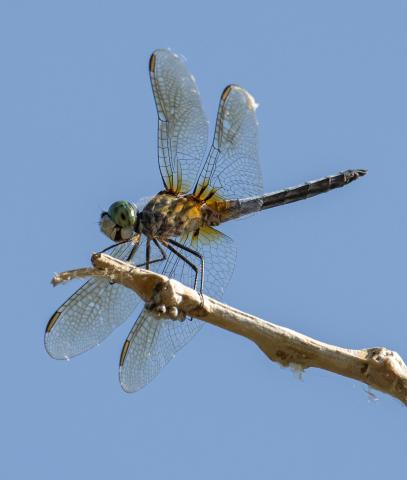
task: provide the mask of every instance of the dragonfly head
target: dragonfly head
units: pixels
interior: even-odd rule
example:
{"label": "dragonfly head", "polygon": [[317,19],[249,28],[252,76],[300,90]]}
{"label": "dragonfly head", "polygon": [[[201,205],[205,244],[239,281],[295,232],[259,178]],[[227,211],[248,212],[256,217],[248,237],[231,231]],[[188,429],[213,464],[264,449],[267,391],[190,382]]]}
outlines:
{"label": "dragonfly head", "polygon": [[102,212],[100,220],[100,227],[102,232],[115,242],[129,240],[134,235],[138,221],[137,222],[138,214],[138,210],[136,205],[127,201],[117,201],[110,206],[107,212]]}

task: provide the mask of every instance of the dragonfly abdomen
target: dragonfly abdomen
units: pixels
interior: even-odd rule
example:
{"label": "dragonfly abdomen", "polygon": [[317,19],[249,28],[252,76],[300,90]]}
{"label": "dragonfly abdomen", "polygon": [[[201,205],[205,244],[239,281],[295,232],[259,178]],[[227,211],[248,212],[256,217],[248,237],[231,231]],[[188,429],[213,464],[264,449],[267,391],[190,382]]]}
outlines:
{"label": "dragonfly abdomen", "polygon": [[262,198],[263,202],[261,209],[267,209],[305,199],[327,192],[334,189],[342,187],[356,180],[367,173],[367,170],[349,170],[330,176],[324,177],[324,178],[312,181],[293,187],[279,191],[264,195]]}
{"label": "dragonfly abdomen", "polygon": [[365,175],[368,170],[346,170],[335,175],[329,176],[293,187],[255,197],[237,200],[228,200],[217,202],[220,213],[221,222],[237,218],[262,210],[306,199],[334,189],[342,187]]}

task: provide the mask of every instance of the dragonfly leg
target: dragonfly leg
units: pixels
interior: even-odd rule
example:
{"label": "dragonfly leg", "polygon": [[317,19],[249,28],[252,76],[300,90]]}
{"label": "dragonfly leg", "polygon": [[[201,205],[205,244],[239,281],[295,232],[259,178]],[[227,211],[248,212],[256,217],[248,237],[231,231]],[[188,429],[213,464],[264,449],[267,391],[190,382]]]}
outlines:
{"label": "dragonfly leg", "polygon": [[[162,256],[161,258],[157,259],[150,260],[149,265],[160,262],[167,259],[167,255],[162,247],[156,239],[153,239],[154,244],[156,245],[160,252]],[[144,263],[136,265],[136,267],[142,267],[146,266],[146,262],[144,262]]]}
{"label": "dragonfly leg", "polygon": [[131,251],[126,260],[127,262],[131,261],[135,254],[138,248],[139,244],[138,243],[136,244],[132,247]]}
{"label": "dragonfly leg", "polygon": [[199,270],[197,266],[190,260],[184,255],[176,249],[171,245],[167,243],[166,247],[188,265],[190,266],[195,273],[194,286],[193,288],[196,290],[199,272]]}
{"label": "dragonfly leg", "polygon": [[115,243],[100,251],[99,253],[104,253],[112,249],[117,246],[128,242],[130,240],[126,240],[122,241]]}
{"label": "dragonfly leg", "polygon": [[[99,252],[100,253],[104,253],[110,250],[119,245],[123,245],[123,244],[131,242],[133,239],[134,243],[134,244],[128,256],[125,261],[129,262],[134,256],[138,248],[140,243],[141,235],[139,234],[135,236],[130,240],[124,240],[116,243],[106,248]],[[110,284],[112,285],[116,282],[110,281]]]}
{"label": "dragonfly leg", "polygon": [[131,251],[126,260],[127,262],[131,261],[134,256],[136,253],[140,243],[141,237],[141,235],[138,235],[138,236],[133,247],[132,247]]}
{"label": "dragonfly leg", "polygon": [[[200,260],[201,272],[200,287],[199,292],[201,299],[201,303],[200,307],[202,308],[204,304],[203,290],[204,280],[204,259],[203,255],[199,253],[199,252],[188,247],[172,239],[169,239],[168,242],[177,247],[190,253],[196,257]],[[194,289],[196,290],[198,274],[198,272],[196,272],[196,276],[194,285]]]}
{"label": "dragonfly leg", "polygon": [[[197,266],[190,260],[184,255],[172,246],[166,242],[165,246],[178,257],[191,267],[195,273],[194,286],[194,290],[196,290],[199,272],[199,270]],[[192,317],[188,317],[190,318],[188,319],[192,321]],[[202,298],[202,293],[200,293],[200,294]]]}
{"label": "dragonfly leg", "polygon": [[[200,290],[201,295],[203,291],[204,279],[204,258],[202,254],[197,251],[190,248],[172,239],[168,239],[168,243],[178,247],[179,248],[190,253],[199,259],[200,263],[201,270],[200,289]],[[197,277],[195,281],[195,285],[194,289],[196,289]]]}
{"label": "dragonfly leg", "polygon": [[150,265],[151,247],[151,242],[150,238],[148,238],[146,244],[146,260],[145,265],[146,263],[146,269],[148,270],[150,269]]}
{"label": "dragonfly leg", "polygon": [[112,249],[117,246],[134,241],[134,245],[129,255],[126,260],[126,261],[130,261],[133,257],[135,254],[140,243],[141,235],[140,234],[136,235],[131,239],[129,240],[124,240],[113,244],[109,246],[98,253],[104,253]]}

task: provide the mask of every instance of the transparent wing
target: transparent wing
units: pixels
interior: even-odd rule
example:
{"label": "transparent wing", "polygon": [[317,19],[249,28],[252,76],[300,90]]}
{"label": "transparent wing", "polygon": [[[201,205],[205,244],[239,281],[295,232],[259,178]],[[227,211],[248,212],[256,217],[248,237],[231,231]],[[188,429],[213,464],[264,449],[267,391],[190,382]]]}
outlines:
{"label": "transparent wing", "polygon": [[[204,322],[194,319],[181,322],[167,319],[157,319],[144,308],[124,343],[120,361],[119,373],[121,386],[126,392],[135,392],[148,384],[188,341],[202,328]],[[207,294],[216,298],[221,298],[233,272],[236,256],[236,251],[230,238],[212,228],[207,227],[201,230],[197,238],[190,236],[184,238],[182,243],[200,252],[205,257],[205,273],[204,290]],[[193,270],[183,261],[172,253],[163,268],[162,272],[172,278],[176,278],[188,286],[193,286],[195,278]],[[197,264],[197,258],[190,253],[180,250],[189,259]]]}
{"label": "transparent wing", "polygon": [[200,95],[194,78],[189,72],[183,59],[178,55],[167,50],[157,50],[151,55],[149,67],[151,83],[158,115],[158,150],[159,166],[163,182],[166,190],[177,193],[189,191],[196,179],[204,155],[207,148],[208,126],[201,104]]}
{"label": "transparent wing", "polygon": [[244,89],[235,85],[229,85],[222,93],[219,105],[213,142],[210,151],[200,174],[194,193],[200,198],[204,198],[209,194],[217,193],[213,198],[220,197],[226,199],[235,199],[256,196],[263,193],[263,185],[261,171],[258,156],[258,124],[255,111],[257,106],[253,97]]}
{"label": "transparent wing", "polygon": [[[118,284],[112,284],[106,279],[94,277],[81,286],[52,316],[47,325],[45,333],[45,347],[50,356],[57,359],[68,359],[86,351],[100,343],[117,327],[127,319],[140,301],[139,297],[132,291]],[[127,259],[134,244],[129,242],[118,246],[107,253],[122,260]],[[145,239],[143,239],[132,261],[133,265],[145,262]],[[155,264],[150,267],[155,268],[159,264]]]}

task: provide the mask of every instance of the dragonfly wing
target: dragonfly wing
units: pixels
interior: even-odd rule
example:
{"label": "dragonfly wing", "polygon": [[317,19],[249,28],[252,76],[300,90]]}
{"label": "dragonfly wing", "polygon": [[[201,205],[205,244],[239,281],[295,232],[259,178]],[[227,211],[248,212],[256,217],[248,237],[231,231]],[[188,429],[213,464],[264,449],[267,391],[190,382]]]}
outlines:
{"label": "dragonfly wing", "polygon": [[[98,277],[93,277],[78,289],[53,315],[47,325],[44,340],[46,349],[50,356],[57,359],[68,359],[86,351],[100,343],[117,327],[127,319],[141,299],[132,291],[119,284],[112,284],[106,279]],[[131,242],[116,246],[108,254],[123,260],[127,259],[133,246]],[[139,264],[145,261],[144,239],[140,244],[136,253],[132,260],[132,264]]]}
{"label": "dragonfly wing", "polygon": [[225,199],[235,199],[256,196],[263,193],[263,181],[258,156],[258,124],[256,116],[257,105],[253,97],[244,89],[235,85],[229,85],[222,93],[219,105],[213,142],[194,191],[199,196],[205,197],[209,190],[215,189],[217,195]]}
{"label": "dragonfly wing", "polygon": [[[196,319],[186,320],[182,322],[166,319],[157,319],[148,310],[144,309],[135,323],[124,344],[120,360],[119,375],[122,388],[128,392],[135,392],[148,384],[175,355],[177,351],[189,342],[192,338],[203,326],[203,322]],[[236,251],[230,238],[212,228],[207,227],[196,237],[188,236],[181,240],[183,244],[200,252],[205,257],[205,274],[204,291],[215,298],[222,298],[223,290],[229,281],[233,272],[236,256]],[[195,278],[193,269],[171,252],[161,272],[172,278],[176,278],[188,286],[193,286]],[[190,260],[198,264],[195,256],[181,249],[180,252]]]}
{"label": "dragonfly wing", "polygon": [[130,333],[123,347],[119,370],[120,382],[123,389],[129,393],[134,392],[140,389],[151,381],[171,359],[182,345],[180,346],[173,342],[166,324],[174,321],[166,319],[156,319],[148,310],[144,309],[139,316]]}
{"label": "dragonfly wing", "polygon": [[204,155],[207,148],[208,126],[202,107],[199,92],[194,78],[189,72],[183,59],[178,55],[168,50],[157,50],[151,56],[149,66],[151,83],[158,115],[158,150],[159,166],[165,189],[176,193],[188,191],[194,184]]}

